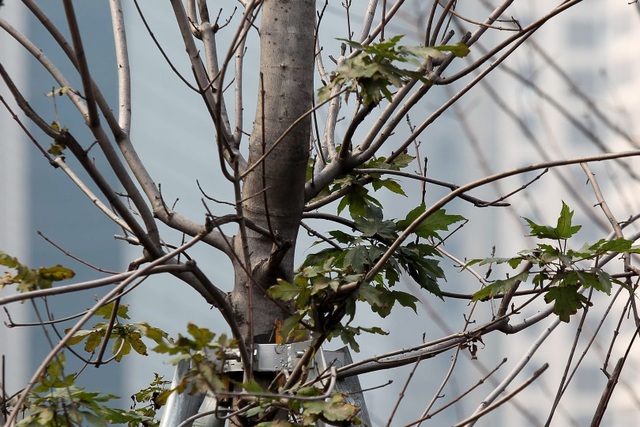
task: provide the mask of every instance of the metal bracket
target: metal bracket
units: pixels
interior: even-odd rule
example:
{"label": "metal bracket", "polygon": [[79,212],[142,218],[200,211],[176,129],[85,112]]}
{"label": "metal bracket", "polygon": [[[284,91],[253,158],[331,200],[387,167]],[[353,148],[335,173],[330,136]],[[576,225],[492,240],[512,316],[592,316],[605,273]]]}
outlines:
{"label": "metal bracket", "polygon": [[[349,401],[361,409],[358,415],[364,426],[372,426],[360,382],[357,376],[351,376],[353,377],[341,378],[338,379],[335,390],[345,394],[348,402]],[[334,366],[338,368],[352,363],[353,361],[348,347],[345,347],[332,351],[321,349],[316,356],[317,370],[321,371],[326,369],[330,366]],[[318,423],[318,427],[326,427],[326,423]]]}
{"label": "metal bracket", "polygon": [[[301,358],[305,351],[310,345],[312,341],[304,341],[285,344],[255,344],[253,358],[254,370],[258,372],[275,372],[284,370],[289,371],[293,369]],[[236,352],[227,355],[224,366],[224,372],[239,372],[243,371],[243,367],[240,361],[240,355]]]}
{"label": "metal bracket", "polygon": [[[267,372],[292,371],[313,341],[309,341],[281,344],[254,344],[253,367],[256,372]],[[348,347],[332,351],[321,349],[312,360],[309,373],[311,377],[316,376],[331,366],[338,368],[352,363],[352,358]],[[335,391],[344,393],[349,401],[360,408],[359,417],[365,426],[372,426],[361,386],[357,376],[346,378],[339,378],[336,383]],[[242,372],[243,368],[239,352],[234,350],[226,354],[223,368],[224,372]],[[327,427],[325,423],[319,422],[318,426]]]}

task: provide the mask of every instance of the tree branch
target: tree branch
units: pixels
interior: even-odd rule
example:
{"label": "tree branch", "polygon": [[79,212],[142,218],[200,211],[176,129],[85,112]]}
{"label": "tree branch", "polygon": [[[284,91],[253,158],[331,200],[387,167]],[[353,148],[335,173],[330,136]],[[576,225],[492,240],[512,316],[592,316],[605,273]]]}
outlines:
{"label": "tree branch", "polygon": [[68,342],[81,327],[94,316],[96,312],[112,298],[122,292],[131,283],[139,277],[149,273],[153,268],[161,265],[188,249],[200,240],[203,236],[207,234],[207,230],[203,230],[202,232],[185,244],[155,260],[144,267],[134,272],[121,283],[115,287],[97,302],[74,326],[69,329],[64,337],[58,342],[47,356],[43,360],[36,371],[20,394],[12,411],[7,420],[6,426],[12,426],[26,401],[27,397],[53,359],[61,350],[67,346]]}
{"label": "tree branch", "polygon": [[129,134],[131,122],[131,88],[129,59],[124,21],[121,2],[120,0],[110,0],[109,2],[111,13],[115,47],[118,77],[119,117],[118,123],[124,133]]}
{"label": "tree branch", "polygon": [[511,400],[516,395],[523,390],[539,377],[550,366],[546,362],[542,367],[533,373],[523,384],[518,387],[512,392],[506,395],[501,399],[494,404],[487,407],[461,422],[455,425],[454,427],[473,426],[477,420],[491,411],[492,411],[501,405]]}
{"label": "tree branch", "polygon": [[[363,280],[365,282],[371,281],[401,244],[413,231],[420,223],[460,194],[498,180],[536,170],[587,162],[593,162],[609,160],[628,157],[635,157],[640,156],[640,150],[635,150],[616,153],[610,153],[573,159],[560,160],[531,165],[495,174],[478,180],[462,186],[440,199],[417,218],[413,223],[409,225],[371,269],[367,273]],[[345,291],[350,291],[350,289],[345,289]]]}

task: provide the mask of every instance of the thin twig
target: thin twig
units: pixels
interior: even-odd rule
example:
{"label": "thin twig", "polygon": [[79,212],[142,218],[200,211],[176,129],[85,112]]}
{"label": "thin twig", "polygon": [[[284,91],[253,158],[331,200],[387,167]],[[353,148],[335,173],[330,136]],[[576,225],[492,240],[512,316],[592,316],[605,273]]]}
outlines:
{"label": "thin twig", "polygon": [[611,375],[610,375],[606,385],[603,391],[599,402],[597,406],[591,423],[591,427],[596,427],[600,426],[603,417],[612,395],[619,380],[622,369],[624,365],[625,357],[619,358]]}
{"label": "thin twig", "polygon": [[[571,374],[569,373],[576,351],[579,340],[582,334],[582,330],[589,312],[588,308],[588,304],[586,304],[581,316],[568,352],[562,375],[559,382],[558,389],[554,396],[550,411],[545,425],[550,425],[552,419],[559,404],[573,377],[573,373],[575,372],[582,360],[582,358],[579,359],[574,370]],[[591,300],[593,293],[593,288],[589,288],[589,301]]]}
{"label": "thin twig", "polygon": [[503,393],[508,386],[524,368],[530,361],[532,356],[540,347],[545,340],[549,337],[551,333],[561,322],[559,318],[555,318],[548,327],[544,329],[538,337],[532,344],[520,360],[512,370],[494,390],[481,402],[473,416],[472,415],[473,420],[464,422],[466,423],[471,427],[479,417],[474,417],[477,414],[484,414],[488,408],[492,407],[495,405],[490,405],[499,395]]}
{"label": "thin twig", "polygon": [[[527,166],[499,173],[483,178],[462,186],[448,194],[435,203],[424,212],[411,224],[407,227],[376,263],[367,273],[363,280],[365,282],[369,282],[380,270],[385,265],[389,258],[409,236],[421,222],[459,195],[468,191],[482,186],[494,181],[521,174],[532,171],[567,165],[587,162],[600,161],[622,158],[640,156],[640,150],[636,150],[617,153],[609,153],[598,155],[572,159],[560,160],[538,164],[534,164]],[[345,291],[351,291],[348,287]]]}
{"label": "thin twig", "polygon": [[50,244],[67,256],[78,262],[99,272],[109,274],[118,274],[119,272],[104,269],[100,267],[94,265],[74,255],[57,244],[49,238],[42,233],[41,231],[37,231],[37,234]]}
{"label": "thin twig", "polygon": [[[478,387],[485,383],[491,376],[497,372],[499,368],[507,362],[507,360],[505,357],[497,366],[487,373],[470,388],[456,398],[451,400],[450,402],[431,413],[424,413],[422,418],[418,419],[411,423],[404,426],[405,427],[410,427],[417,424],[419,427],[422,422],[432,418],[439,413],[450,407],[458,402]],[[426,408],[429,409],[429,406]]]}
{"label": "thin twig", "polygon": [[53,359],[68,343],[68,342],[81,327],[109,300],[124,290],[131,283],[139,277],[149,273],[154,267],[162,265],[168,261],[189,248],[202,239],[207,232],[207,229],[202,232],[188,242],[177,249],[162,256],[140,269],[135,271],[121,283],[115,287],[96,303],[73,327],[68,330],[66,335],[61,339],[47,356],[43,360],[36,371],[20,394],[12,412],[8,418],[6,425],[10,427],[14,424],[17,416],[24,404],[29,393],[33,388]]}
{"label": "thin twig", "polygon": [[[399,394],[398,398],[390,414],[385,427],[390,427],[394,417],[406,393],[410,383],[413,378],[415,373],[417,369],[420,364],[421,359],[418,359],[414,364],[405,382],[402,389]],[[456,353],[457,356],[457,350]]]}
{"label": "thin twig", "polygon": [[492,405],[487,407],[480,412],[476,413],[470,417],[455,425],[454,427],[473,426],[478,419],[497,408],[498,407],[514,398],[519,392],[523,390],[540,376],[549,366],[546,362],[542,367],[533,373],[525,382],[510,393],[506,395],[501,399],[497,401]]}
{"label": "thin twig", "polygon": [[[91,280],[70,285],[59,286],[10,295],[0,298],[0,306],[15,302],[24,301],[32,299],[54,295],[58,295],[92,289],[104,286],[116,284],[124,280],[127,280],[136,273],[134,270],[103,278]],[[148,275],[160,274],[169,272],[174,273],[187,271],[188,269],[185,265],[175,264],[170,264],[157,267],[148,271]]]}

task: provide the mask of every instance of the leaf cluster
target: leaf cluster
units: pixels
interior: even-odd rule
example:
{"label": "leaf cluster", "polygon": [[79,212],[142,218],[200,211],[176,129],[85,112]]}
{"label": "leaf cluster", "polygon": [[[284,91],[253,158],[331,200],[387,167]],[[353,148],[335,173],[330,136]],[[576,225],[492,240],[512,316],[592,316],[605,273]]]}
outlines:
{"label": "leaf cluster", "polygon": [[18,259],[0,251],[0,264],[14,271],[6,271],[0,281],[0,290],[6,286],[12,284],[17,284],[17,290],[22,293],[40,289],[44,289],[51,288],[53,282],[66,280],[74,277],[75,273],[71,270],[60,265],[56,265],[51,267],[42,267],[37,269],[33,269],[24,264],[20,263]]}
{"label": "leaf cluster", "polygon": [[[290,415],[289,420],[278,420],[259,422],[256,427],[305,427],[321,425],[353,426],[362,424],[357,415],[361,409],[350,402],[347,395],[334,391],[328,398],[322,396],[323,391],[317,387],[309,386],[297,390],[290,400],[288,399],[287,407]],[[275,402],[271,399],[263,399],[259,405],[249,410],[246,416],[258,416],[268,411]],[[294,397],[303,397],[307,399],[298,399]],[[319,399],[309,399],[317,396]]]}
{"label": "leaf cluster", "polygon": [[16,424],[19,427],[43,426],[48,427],[89,425],[98,427],[126,423],[130,426],[149,425],[158,425],[153,417],[135,410],[128,411],[107,407],[106,403],[118,397],[87,391],[75,384],[75,375],[65,375],[64,370],[65,361],[64,354],[61,353],[49,364],[43,376],[38,383],[32,390],[28,398],[28,415]]}
{"label": "leaf cluster", "polygon": [[618,238],[610,240],[602,239],[593,244],[584,243],[577,251],[568,247],[568,241],[581,229],[581,225],[574,225],[572,221],[574,212],[563,202],[556,226],[540,225],[525,217],[531,235],[541,240],[534,249],[520,251],[517,256],[510,258],[489,258],[472,260],[466,265],[507,264],[514,270],[524,264],[525,268],[517,274],[505,279],[496,280],[474,294],[473,300],[483,300],[506,292],[518,283],[529,281],[543,292],[545,301],[553,304],[553,311],[562,321],[566,322],[581,309],[592,305],[581,289],[590,288],[610,295],[613,284],[625,285],[601,268],[594,266],[593,260],[609,254],[640,253],[640,247],[633,247],[632,241],[622,238]]}
{"label": "leaf cluster", "polygon": [[[389,86],[402,87],[410,79],[416,79],[428,83],[424,71],[419,68],[427,58],[443,58],[446,52],[450,52],[457,56],[466,56],[469,52],[468,47],[463,44],[448,46],[425,47],[421,46],[410,47],[398,45],[402,37],[398,35],[366,46],[350,40],[340,39],[354,49],[359,50],[358,54],[345,60],[332,74],[330,83],[319,90],[319,101],[323,102],[329,98],[333,88],[345,86],[349,92],[356,92],[364,105],[377,104],[384,98],[390,101],[392,96]],[[416,66],[418,70],[409,70],[395,64],[411,63]]]}
{"label": "leaf cluster", "polygon": [[[399,182],[391,178],[383,177],[381,173],[371,173],[367,172],[367,168],[385,169],[398,171],[407,167],[415,158],[405,153],[401,153],[392,160],[388,162],[386,157],[378,157],[369,161],[362,166],[363,172],[359,173],[354,172],[340,177],[332,181],[331,185],[322,190],[314,200],[318,200],[328,196],[333,193],[340,191],[348,190],[339,202],[338,213],[340,213],[347,207],[352,218],[359,215],[361,216],[366,214],[366,208],[373,205],[382,208],[382,204],[374,197],[370,193],[367,184],[371,184],[371,187],[376,191],[384,188],[395,194],[406,196],[406,195]],[[308,179],[312,178],[314,161],[311,158],[307,171]]]}
{"label": "leaf cluster", "polygon": [[[386,334],[380,327],[367,328],[351,325],[358,301],[368,304],[372,311],[383,317],[387,317],[396,304],[416,310],[417,296],[394,288],[404,272],[413,278],[419,286],[439,297],[443,296],[437,281],[444,278],[444,273],[439,264],[439,253],[430,242],[443,239],[439,233],[449,230],[450,225],[465,220],[460,215],[448,215],[444,209],[436,211],[414,229],[415,241],[399,247],[371,281],[365,283],[364,278],[368,271],[383,255],[403,230],[413,223],[427,209],[423,203],[400,220],[385,220],[380,206],[365,203],[348,204],[350,212],[354,217],[352,233],[339,230],[328,232],[334,245],[308,256],[297,272],[293,284],[282,280],[269,289],[269,294],[274,298],[290,302],[296,312],[282,324],[283,336],[295,337],[303,334],[305,328],[331,336],[339,336],[356,351],[360,350],[355,337],[363,332]],[[357,283],[357,290],[345,294],[340,288]]]}
{"label": "leaf cluster", "polygon": [[[93,325],[92,329],[77,331],[69,341],[69,345],[74,345],[84,342],[84,350],[90,353],[94,352],[101,344],[105,340],[105,336],[109,334],[107,340],[112,341],[111,350],[115,360],[120,362],[124,356],[130,354],[132,349],[137,353],[145,356],[148,354],[146,345],[143,340],[143,337],[149,338],[159,344],[168,335],[159,328],[152,327],[147,322],[131,323],[120,323],[121,319],[129,319],[128,312],[128,305],[118,305],[116,316],[116,323],[110,327],[108,322],[100,322]],[[102,307],[96,312],[96,316],[101,317],[108,320],[111,316],[116,304],[112,302]]]}
{"label": "leaf cluster", "polygon": [[[77,331],[68,343],[74,345],[84,342],[85,351],[94,352],[105,339],[105,335],[109,333],[108,339],[113,341],[111,348],[115,360],[119,361],[132,350],[141,355],[148,355],[148,348],[143,339],[154,341],[155,345],[151,350],[156,353],[173,356],[170,362],[175,365],[183,361],[189,362],[190,368],[175,389],[164,389],[164,384],[159,377],[146,389],[134,396],[136,402],[151,402],[153,405],[138,412],[148,415],[164,405],[169,395],[174,392],[202,392],[223,390],[227,387],[228,381],[222,374],[222,368],[227,352],[236,347],[235,342],[223,334],[216,339],[216,335],[208,329],[199,327],[191,323],[187,325],[187,335],[180,334],[174,339],[169,338],[166,332],[145,322],[131,323],[120,323],[128,318],[128,305],[118,305],[116,323],[109,329],[108,323],[100,322],[95,324],[92,329]],[[112,303],[100,308],[96,313],[97,317],[110,318],[115,307]]]}
{"label": "leaf cluster", "polygon": [[[158,425],[154,418],[157,410],[164,405],[171,393],[220,391],[228,389],[229,379],[221,372],[227,353],[236,346],[235,342],[223,334],[218,337],[208,329],[199,327],[191,323],[187,324],[187,335],[180,334],[173,340],[161,329],[150,326],[146,322],[132,323],[120,323],[128,318],[128,305],[118,305],[116,315],[117,322],[110,330],[104,322],[96,323],[92,329],[79,331],[70,339],[70,346],[84,342],[86,351],[93,352],[104,340],[105,334],[109,331],[109,339],[113,340],[112,349],[115,360],[119,361],[133,349],[138,354],[147,355],[148,348],[142,339],[147,339],[156,343],[151,351],[172,356],[171,363],[175,365],[184,361],[189,362],[190,369],[185,373],[176,387],[172,389],[167,387],[168,382],[156,375],[150,386],[133,395],[134,403],[146,403],[140,408],[133,407],[130,411],[114,411],[104,420],[127,424],[131,427],[138,426],[143,419],[146,425]],[[106,319],[111,317],[116,306],[112,303],[102,307],[96,312],[96,316]],[[75,377],[71,375],[66,378],[66,384],[43,382],[45,386],[67,387],[73,386]]]}
{"label": "leaf cluster", "polygon": [[199,327],[190,322],[187,326],[188,335],[179,334],[177,338],[172,340],[164,339],[152,350],[160,354],[167,354],[173,356],[171,363],[175,365],[183,361],[189,361],[190,368],[180,381],[176,388],[177,392],[181,393],[185,391],[190,392],[198,391],[203,393],[212,391],[214,392],[228,389],[228,379],[222,372],[227,353],[237,346],[234,340],[222,333],[216,340],[216,335],[208,329]]}
{"label": "leaf cluster", "polygon": [[[68,147],[62,138],[58,138],[52,142],[47,152],[55,156],[59,156],[63,154],[65,149]],[[58,122],[54,121],[50,125],[52,129],[58,132],[65,132],[69,130],[65,127],[61,127]]]}
{"label": "leaf cluster", "polygon": [[[173,390],[169,388],[171,382],[163,379],[164,377],[154,373],[154,380],[150,382],[149,386],[132,395],[133,404],[131,411],[154,420],[159,409],[165,405]],[[140,425],[133,420],[128,423],[128,427],[136,427]],[[149,423],[143,425],[155,426],[159,425],[159,422],[155,421],[153,423]],[[137,404],[142,404],[142,406],[136,408]]]}

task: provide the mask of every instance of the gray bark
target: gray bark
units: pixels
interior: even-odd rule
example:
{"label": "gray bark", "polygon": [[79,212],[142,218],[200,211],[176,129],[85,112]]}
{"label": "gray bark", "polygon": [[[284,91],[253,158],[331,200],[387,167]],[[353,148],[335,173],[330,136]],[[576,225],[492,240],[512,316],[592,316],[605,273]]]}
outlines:
{"label": "gray bark", "polygon": [[[251,280],[239,264],[235,265],[236,278],[231,300],[246,340],[257,342],[273,342],[274,321],[288,316],[266,296],[265,289],[274,284],[279,277],[291,280],[293,271],[293,258],[296,238],[304,204],[304,186],[307,162],[309,157],[310,119],[306,117],[289,130],[290,126],[311,108],[313,95],[315,0],[268,0],[263,3],[260,29],[261,51],[260,71],[263,85],[259,97],[254,127],[250,138],[249,167],[260,162],[243,180],[243,210],[245,218],[273,232],[273,236],[267,236],[248,230],[246,242],[251,264]],[[235,242],[237,253],[242,254],[242,241],[237,235]],[[263,161],[258,160],[270,151]]]}

